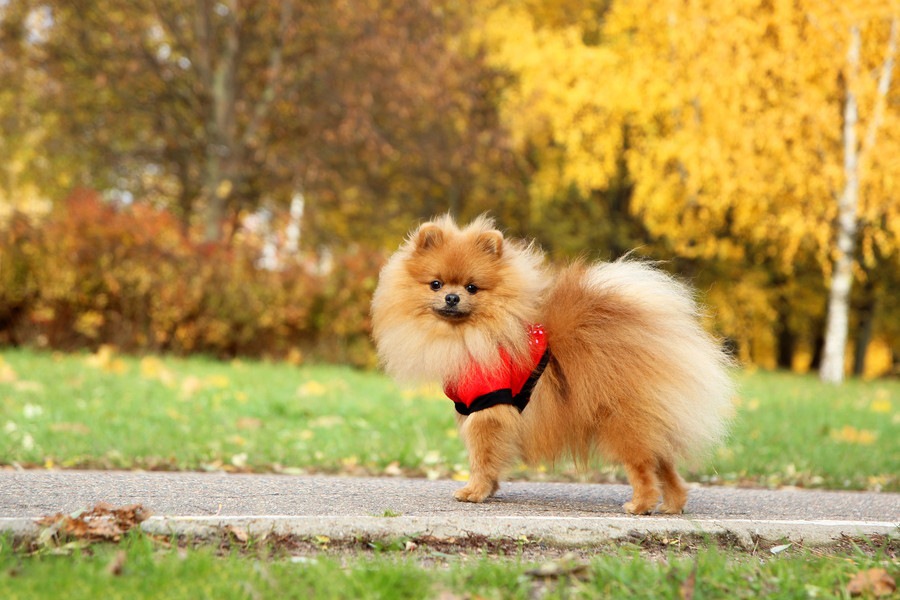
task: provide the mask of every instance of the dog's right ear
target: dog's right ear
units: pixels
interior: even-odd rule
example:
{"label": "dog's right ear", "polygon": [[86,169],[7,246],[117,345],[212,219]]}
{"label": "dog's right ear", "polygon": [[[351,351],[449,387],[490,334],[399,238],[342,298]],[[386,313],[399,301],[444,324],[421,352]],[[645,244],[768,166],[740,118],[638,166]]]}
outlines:
{"label": "dog's right ear", "polygon": [[417,231],[414,237],[416,249],[420,251],[438,247],[443,243],[443,231],[439,226],[434,223],[429,222],[422,225]]}

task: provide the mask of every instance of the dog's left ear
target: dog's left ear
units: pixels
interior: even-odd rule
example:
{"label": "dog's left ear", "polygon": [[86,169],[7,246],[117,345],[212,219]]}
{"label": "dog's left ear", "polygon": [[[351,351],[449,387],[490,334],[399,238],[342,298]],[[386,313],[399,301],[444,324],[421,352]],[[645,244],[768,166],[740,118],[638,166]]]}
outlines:
{"label": "dog's left ear", "polygon": [[502,257],[503,236],[501,232],[497,230],[491,230],[479,234],[476,239],[476,244],[488,254],[493,254],[498,258]]}
{"label": "dog's left ear", "polygon": [[443,242],[443,230],[437,224],[429,222],[422,225],[414,235],[416,249],[420,251],[440,246]]}

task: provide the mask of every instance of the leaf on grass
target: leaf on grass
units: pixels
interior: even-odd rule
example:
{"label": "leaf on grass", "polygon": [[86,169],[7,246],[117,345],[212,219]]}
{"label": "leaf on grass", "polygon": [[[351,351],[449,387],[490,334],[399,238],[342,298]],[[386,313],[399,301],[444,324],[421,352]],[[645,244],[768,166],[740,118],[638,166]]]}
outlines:
{"label": "leaf on grass", "polygon": [[547,562],[534,569],[524,572],[528,576],[537,579],[556,579],[572,577],[578,579],[587,579],[589,575],[589,569],[587,564],[577,562],[573,554],[568,554],[555,561]]}
{"label": "leaf on grass", "polygon": [[81,435],[87,435],[91,433],[91,428],[82,423],[76,422],[59,422],[55,423],[51,423],[49,427],[52,432],[64,432],[73,433]]}
{"label": "leaf on grass", "polygon": [[7,363],[0,356],[0,383],[12,383],[18,381],[18,376],[15,370]]}
{"label": "leaf on grass", "polygon": [[190,375],[183,380],[180,387],[180,391],[182,399],[188,399],[195,395],[198,392],[203,389],[204,385],[202,381],[197,376]]}
{"label": "leaf on grass", "polygon": [[128,368],[124,361],[116,356],[116,351],[115,347],[108,345],[102,345],[96,353],[86,358],[85,362],[89,367],[116,374],[123,374],[127,372]]}
{"label": "leaf on grass", "polygon": [[890,413],[892,410],[892,405],[890,400],[884,399],[878,399],[873,401],[870,406],[872,412],[881,413]]}
{"label": "leaf on grass", "polygon": [[697,572],[697,564],[695,561],[691,572],[687,579],[680,584],[679,589],[679,597],[683,600],[693,600],[695,591]]}
{"label": "leaf on grass", "polygon": [[140,375],[143,379],[150,380],[157,380],[167,387],[174,387],[176,380],[175,376],[164,364],[159,358],[151,356],[143,358],[140,362]]}
{"label": "leaf on grass", "polygon": [[214,388],[223,389],[230,387],[231,383],[230,379],[224,375],[210,375],[204,379],[204,384]]}
{"label": "leaf on grass", "polygon": [[327,392],[327,388],[322,384],[314,380],[309,380],[297,388],[297,395],[301,397],[306,397],[319,396],[323,395]]}
{"label": "leaf on grass", "polygon": [[788,543],[786,544],[780,545],[770,548],[770,553],[776,555],[781,553],[788,549],[792,546],[792,543]]}
{"label": "leaf on grass", "polygon": [[323,415],[308,422],[309,427],[316,428],[330,428],[344,424],[345,420],[339,415]]}
{"label": "leaf on grass", "polygon": [[878,568],[874,568],[857,573],[850,581],[847,585],[847,591],[851,596],[870,595],[878,597],[891,595],[896,589],[896,582],[884,569]]}
{"label": "leaf on grass", "polygon": [[236,422],[236,428],[240,430],[254,430],[262,428],[262,420],[258,418],[250,417],[239,417]]}
{"label": "leaf on grass", "polygon": [[832,440],[839,442],[863,445],[871,445],[878,439],[878,432],[862,429],[858,429],[850,425],[845,425],[839,430],[835,430],[831,432],[830,436]]}
{"label": "leaf on grass", "polygon": [[121,575],[125,564],[127,556],[125,550],[119,550],[107,566],[106,570],[108,574],[115,576]]}
{"label": "leaf on grass", "polygon": [[80,511],[68,516],[60,513],[39,518],[37,524],[46,528],[39,536],[42,543],[48,545],[55,539],[71,539],[91,541],[117,541],[132,528],[137,526],[149,517],[150,513],[140,504],[125,506],[116,508],[107,503],[100,502],[88,511]]}
{"label": "leaf on grass", "polygon": [[20,380],[12,383],[14,389],[19,392],[29,392],[38,393],[43,392],[44,388],[43,384],[39,382],[26,380]]}

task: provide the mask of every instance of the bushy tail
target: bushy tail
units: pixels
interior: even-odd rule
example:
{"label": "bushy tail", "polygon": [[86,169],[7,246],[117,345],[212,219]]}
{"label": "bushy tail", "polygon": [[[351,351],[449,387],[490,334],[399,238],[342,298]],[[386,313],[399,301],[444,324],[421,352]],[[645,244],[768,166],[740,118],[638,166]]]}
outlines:
{"label": "bushy tail", "polygon": [[729,372],[731,360],[716,339],[702,328],[698,306],[689,287],[646,262],[624,259],[615,262],[590,265],[575,264],[562,272],[549,296],[545,318],[551,350],[564,372],[559,372],[560,397],[570,397],[580,418],[598,422],[605,418],[619,417],[634,422],[661,454],[692,457],[720,442],[725,435],[732,410],[733,382]]}

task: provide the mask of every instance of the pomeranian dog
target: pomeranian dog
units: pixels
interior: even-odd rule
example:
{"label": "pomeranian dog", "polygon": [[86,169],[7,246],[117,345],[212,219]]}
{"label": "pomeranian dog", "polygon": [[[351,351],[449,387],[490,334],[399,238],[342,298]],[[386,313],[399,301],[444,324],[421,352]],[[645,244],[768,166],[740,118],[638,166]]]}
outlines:
{"label": "pomeranian dog", "polygon": [[646,262],[624,259],[609,263],[576,263],[552,273],[535,244],[505,238],[484,215],[462,228],[447,215],[417,228],[382,269],[372,303],[373,337],[385,371],[400,381],[438,380],[456,407],[461,434],[470,456],[470,480],[454,494],[459,501],[481,502],[498,492],[501,473],[522,457],[529,465],[570,456],[582,464],[597,454],[624,465],[634,496],[622,508],[631,514],[683,513],[688,491],[676,468],[676,461],[695,457],[721,440],[726,430],[734,388],[729,373],[730,358],[699,323],[698,307],[689,288]]}

